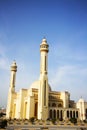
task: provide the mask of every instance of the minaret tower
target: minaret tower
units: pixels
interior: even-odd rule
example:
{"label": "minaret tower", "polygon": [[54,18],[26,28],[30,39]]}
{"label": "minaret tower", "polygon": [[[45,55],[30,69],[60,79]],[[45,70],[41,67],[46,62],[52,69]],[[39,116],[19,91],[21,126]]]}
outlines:
{"label": "minaret tower", "polygon": [[12,108],[13,99],[15,98],[13,98],[15,94],[15,82],[16,76],[17,66],[15,61],[14,61],[11,66],[11,73],[10,86],[8,96],[7,108],[6,112],[6,116],[9,120],[9,118],[13,118],[12,111],[13,111]]}
{"label": "minaret tower", "polygon": [[10,88],[11,92],[15,92],[15,82],[16,78],[17,66],[15,61],[14,60],[11,66],[11,75],[10,84]]}
{"label": "minaret tower", "polygon": [[47,76],[48,72],[48,59],[49,45],[48,46],[47,41],[45,38],[42,40],[42,44],[41,42],[40,47],[41,58],[40,67],[40,85],[38,95],[38,119],[46,120],[48,117],[48,96],[49,92],[47,91],[49,91],[48,80],[48,74]]}
{"label": "minaret tower", "polygon": [[42,41],[42,43],[40,45],[41,58],[40,67],[40,76],[44,74],[45,74],[47,75],[48,71],[47,73],[48,69],[47,71],[48,67],[47,65],[48,59],[48,55],[49,49],[49,45],[47,44],[47,40],[44,38]]}

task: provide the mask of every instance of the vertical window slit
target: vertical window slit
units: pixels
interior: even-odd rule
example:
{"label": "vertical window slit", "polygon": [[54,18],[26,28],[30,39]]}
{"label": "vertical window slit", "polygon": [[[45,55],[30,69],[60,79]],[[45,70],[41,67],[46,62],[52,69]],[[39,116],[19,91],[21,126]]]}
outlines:
{"label": "vertical window slit", "polygon": [[46,106],[46,81],[45,79],[44,86],[44,106]]}
{"label": "vertical window slit", "polygon": [[45,72],[46,70],[46,55],[45,57]]}

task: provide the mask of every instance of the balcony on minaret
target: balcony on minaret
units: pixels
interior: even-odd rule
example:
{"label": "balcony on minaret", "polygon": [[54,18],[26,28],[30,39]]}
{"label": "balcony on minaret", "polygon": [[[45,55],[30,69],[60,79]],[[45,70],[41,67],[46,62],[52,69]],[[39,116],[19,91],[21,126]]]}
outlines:
{"label": "balcony on minaret", "polygon": [[17,70],[17,66],[15,61],[14,61],[11,66],[11,71],[12,71],[16,72]]}
{"label": "balcony on minaret", "polygon": [[42,41],[41,45],[40,43],[40,51],[44,51],[48,52],[49,50],[49,45],[47,44],[47,40],[44,38]]}

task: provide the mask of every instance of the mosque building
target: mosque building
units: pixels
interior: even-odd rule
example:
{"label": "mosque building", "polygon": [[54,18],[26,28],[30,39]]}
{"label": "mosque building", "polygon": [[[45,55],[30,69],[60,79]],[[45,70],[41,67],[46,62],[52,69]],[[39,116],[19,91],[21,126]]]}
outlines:
{"label": "mosque building", "polygon": [[42,43],[40,45],[40,58],[41,56],[40,65],[40,75],[39,80],[35,81],[28,89],[22,89],[18,92],[15,92],[15,86],[17,67],[15,60],[11,66],[11,74],[10,85],[8,94],[8,98],[6,115],[7,119],[15,119],[13,118],[20,119],[30,119],[31,117],[35,117],[36,119],[40,119],[45,120],[49,118],[52,119],[60,119],[60,120],[64,119],[64,120],[72,118],[77,118],[81,120],[86,120],[87,118],[87,102],[85,102],[82,98],[76,103],[72,100],[70,100],[70,93],[66,91],[64,92],[53,91],[50,86],[48,80],[48,58],[49,46],[46,39],[42,39]]}

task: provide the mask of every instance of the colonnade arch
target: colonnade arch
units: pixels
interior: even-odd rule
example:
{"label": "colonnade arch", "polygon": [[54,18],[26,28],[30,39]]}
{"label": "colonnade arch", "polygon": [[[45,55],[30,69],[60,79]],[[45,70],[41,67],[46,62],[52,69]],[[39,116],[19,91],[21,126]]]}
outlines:
{"label": "colonnade arch", "polygon": [[50,109],[49,114],[49,118],[54,119],[63,119],[63,111],[61,110]]}
{"label": "colonnade arch", "polygon": [[78,118],[78,111],[72,110],[73,111],[69,110],[71,111],[67,110],[67,118]]}
{"label": "colonnade arch", "polygon": [[[73,118],[78,118],[79,114],[78,116],[78,111],[76,110],[71,110],[57,109],[50,109],[49,112],[49,118],[54,119],[64,119],[64,115],[67,116],[65,118],[70,118],[68,119]],[[64,113],[65,113],[66,114],[64,114]]]}

